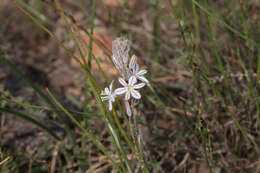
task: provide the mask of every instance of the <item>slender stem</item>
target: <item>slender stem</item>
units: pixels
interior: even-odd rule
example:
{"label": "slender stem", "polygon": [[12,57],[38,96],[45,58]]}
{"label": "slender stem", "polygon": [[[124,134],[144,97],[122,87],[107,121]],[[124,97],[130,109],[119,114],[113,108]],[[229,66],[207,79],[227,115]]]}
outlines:
{"label": "slender stem", "polygon": [[148,173],[149,172],[144,161],[142,152],[139,150],[141,149],[138,142],[138,133],[137,128],[136,115],[136,111],[134,111],[133,106],[133,104],[131,104],[132,110],[132,115],[133,116],[129,117],[130,131],[133,141],[133,142],[135,146],[135,150],[136,148],[138,158],[137,158],[141,164],[142,168],[142,170],[144,173]]}
{"label": "slender stem", "polygon": [[119,172],[123,172],[122,171],[118,166],[114,160],[112,158],[105,150],[105,148],[101,142],[99,141],[89,132],[75,119],[71,113],[70,113],[60,104],[49,90],[47,87],[46,90],[49,95],[58,107],[67,115],[78,128],[92,140],[94,144],[98,147],[100,151],[102,151],[107,158],[112,162],[113,166],[115,166]]}

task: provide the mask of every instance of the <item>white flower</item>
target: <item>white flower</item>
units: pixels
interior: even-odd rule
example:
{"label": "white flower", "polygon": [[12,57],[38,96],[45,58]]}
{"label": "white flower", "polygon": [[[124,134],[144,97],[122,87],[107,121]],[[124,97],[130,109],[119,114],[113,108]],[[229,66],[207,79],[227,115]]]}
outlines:
{"label": "white flower", "polygon": [[148,72],[145,70],[139,70],[139,65],[137,63],[137,58],[134,54],[131,58],[129,65],[129,68],[131,72],[131,76],[134,76],[141,81],[147,84],[149,84],[149,81],[143,76]]}
{"label": "white flower", "polygon": [[115,100],[116,95],[115,92],[112,91],[113,83],[113,81],[112,81],[109,87],[109,88],[107,87],[104,89],[104,93],[100,94],[102,95],[101,97],[103,101],[106,100],[108,100],[109,105],[109,109],[111,112],[112,108],[112,102],[116,101]]}
{"label": "white flower", "polygon": [[128,85],[126,82],[123,78],[119,78],[119,81],[124,87],[116,89],[115,92],[116,95],[120,95],[125,93],[125,100],[129,100],[131,95],[134,99],[139,99],[141,98],[141,94],[135,89],[139,89],[145,86],[145,83],[142,83],[136,84],[137,80],[136,77],[132,76],[131,76],[128,81]]}

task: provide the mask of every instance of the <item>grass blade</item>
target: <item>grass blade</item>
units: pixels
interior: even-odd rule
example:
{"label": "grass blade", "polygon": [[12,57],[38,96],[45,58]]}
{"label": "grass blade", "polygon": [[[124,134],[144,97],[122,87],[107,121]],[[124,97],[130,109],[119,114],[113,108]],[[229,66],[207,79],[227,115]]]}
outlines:
{"label": "grass blade", "polygon": [[46,90],[52,99],[62,111],[66,114],[79,129],[90,138],[100,151],[102,151],[107,158],[111,161],[114,167],[118,169],[119,172],[123,172],[121,170],[109,154],[105,151],[105,147],[103,146],[101,142],[100,142],[90,133],[75,119],[71,113],[70,113],[60,104],[49,90],[50,89],[46,89]]}
{"label": "grass blade", "polygon": [[45,131],[57,140],[61,140],[57,135],[52,132],[53,131],[41,123],[30,117],[26,115],[16,111],[6,108],[4,108],[0,107],[0,111],[9,113],[14,115],[31,123],[37,126]]}
{"label": "grass blade", "polygon": [[208,15],[212,17],[216,21],[221,24],[226,28],[243,39],[249,42],[253,45],[257,47],[260,47],[260,43],[258,43],[251,39],[249,37],[233,28],[233,27],[227,24],[227,23],[213,15],[211,12],[199,4],[196,0],[192,0],[193,3],[204,12]]}
{"label": "grass blade", "polygon": [[[24,108],[35,109],[39,110],[43,110],[55,112],[63,112],[60,110],[55,109],[57,108],[49,107],[41,106],[29,104],[24,103],[15,101],[11,99],[5,98],[1,98],[0,96],[0,100],[4,100],[9,103],[13,103]],[[100,117],[100,115],[93,114],[86,112],[80,112],[72,110],[67,110],[71,113],[72,113],[84,116],[91,117]]]}
{"label": "grass blade", "polygon": [[[0,55],[0,61],[1,61],[7,65],[8,65],[9,68],[24,80],[39,96],[51,107],[55,108],[55,106],[51,101],[36,85],[20,71],[14,64],[2,55]],[[60,122],[64,125],[66,131],[74,138],[74,136],[70,129],[68,125],[65,121],[61,114],[58,112],[57,111],[58,118]]]}

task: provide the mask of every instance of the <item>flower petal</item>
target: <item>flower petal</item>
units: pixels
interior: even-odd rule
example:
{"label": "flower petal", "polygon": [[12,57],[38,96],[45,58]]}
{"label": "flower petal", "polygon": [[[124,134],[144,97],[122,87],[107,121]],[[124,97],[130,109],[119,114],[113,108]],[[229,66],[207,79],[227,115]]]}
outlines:
{"label": "flower petal", "polygon": [[136,74],[139,70],[139,66],[140,65],[136,64],[135,71]]}
{"label": "flower petal", "polygon": [[138,84],[133,86],[134,89],[139,89],[145,86],[145,83],[140,83]]}
{"label": "flower petal", "polygon": [[120,62],[120,58],[119,58],[114,55],[113,54],[112,59],[114,64],[117,69],[119,69],[123,68],[123,65],[121,61]]}
{"label": "flower petal", "polygon": [[118,79],[121,85],[126,86],[127,86],[127,84],[123,78],[120,78]]}
{"label": "flower petal", "polygon": [[147,73],[147,70],[141,70],[135,75],[143,75]]}
{"label": "flower petal", "polygon": [[111,112],[112,108],[112,101],[110,99],[108,103],[109,103],[109,109]]}
{"label": "flower petal", "polygon": [[109,89],[106,87],[104,90],[104,95],[109,95]]}
{"label": "flower petal", "polygon": [[130,98],[130,92],[128,90],[125,95],[125,100],[129,100]]}
{"label": "flower petal", "polygon": [[126,91],[127,93],[127,88],[123,87],[121,88],[117,88],[114,92],[116,95],[120,95],[125,93]]}
{"label": "flower petal", "polygon": [[142,82],[149,83],[149,81],[143,76],[137,76],[138,79],[142,81]]}
{"label": "flower petal", "polygon": [[109,100],[109,96],[102,96],[101,99],[104,100],[102,101]]}
{"label": "flower petal", "polygon": [[112,92],[113,84],[114,80],[113,80],[110,85],[109,87],[110,91],[111,94]]}
{"label": "flower petal", "polygon": [[134,54],[131,58],[129,65],[130,70],[131,69],[135,69],[134,68],[136,64],[137,58]]}
{"label": "flower petal", "polygon": [[131,87],[132,86],[137,82],[137,80],[135,76],[131,76],[129,79],[128,83]]}
{"label": "flower petal", "polygon": [[125,101],[125,106],[127,115],[130,116],[132,115],[132,113],[130,105],[128,101]]}
{"label": "flower petal", "polygon": [[141,98],[141,94],[136,90],[131,90],[131,94],[133,98],[134,97],[136,99],[140,99]]}
{"label": "flower petal", "polygon": [[110,97],[110,99],[113,103],[115,100],[116,94],[115,96],[114,92]]}
{"label": "flower petal", "polygon": [[123,59],[123,63],[126,64],[128,63],[128,53],[124,55],[122,55]]}

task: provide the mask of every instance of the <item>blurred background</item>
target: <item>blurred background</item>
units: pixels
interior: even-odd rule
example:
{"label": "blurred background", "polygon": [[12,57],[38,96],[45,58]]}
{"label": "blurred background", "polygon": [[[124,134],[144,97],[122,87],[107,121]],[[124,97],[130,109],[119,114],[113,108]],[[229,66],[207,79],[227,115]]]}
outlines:
{"label": "blurred background", "polygon": [[[71,56],[75,56],[81,63],[86,62],[91,73],[99,85],[103,88],[108,85],[103,73],[107,75],[108,81],[116,80],[118,74],[111,62],[111,53],[112,41],[119,37],[124,37],[131,41],[131,54],[137,54],[140,66],[148,71],[147,76],[154,90],[147,88],[142,91],[142,101],[137,106],[138,122],[142,135],[146,160],[150,172],[170,173],[174,172],[201,173],[252,173],[260,173],[260,133],[259,77],[260,69],[260,2],[256,0],[220,0],[216,1],[196,0],[59,0],[60,7],[52,0],[1,0],[0,7],[0,117],[0,172],[6,173],[25,172],[35,173],[46,172],[77,172],[96,173],[117,172],[111,164],[96,147],[88,137],[80,132],[68,117],[61,113],[64,119],[62,124],[57,112],[36,92],[35,88],[46,94],[46,87],[66,109],[71,111],[75,118],[101,142],[112,155],[114,148],[91,89],[84,70]],[[62,140],[58,142],[37,124],[25,117],[31,117],[47,127]],[[64,121],[70,131],[63,127]],[[84,43],[92,47],[85,47],[80,43]],[[79,46],[72,35],[78,39]],[[122,126],[126,127],[121,117]],[[73,133],[73,138],[69,133]],[[125,151],[131,153],[129,149]]]}

